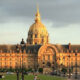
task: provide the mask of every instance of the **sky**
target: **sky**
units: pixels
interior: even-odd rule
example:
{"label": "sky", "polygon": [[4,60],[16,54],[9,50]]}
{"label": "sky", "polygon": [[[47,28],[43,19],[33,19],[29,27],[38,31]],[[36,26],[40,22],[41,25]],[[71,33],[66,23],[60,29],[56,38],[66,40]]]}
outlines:
{"label": "sky", "polygon": [[47,30],[48,30],[50,43],[55,44],[69,44],[67,43],[76,44],[80,44],[80,35],[79,37],[80,33],[80,0],[0,0],[0,44],[15,44],[20,43],[20,42],[23,37],[26,43],[26,41],[28,33],[28,31],[30,27],[34,22],[36,11],[36,6],[38,3],[40,12],[41,16],[41,19],[42,23],[46,26]]}

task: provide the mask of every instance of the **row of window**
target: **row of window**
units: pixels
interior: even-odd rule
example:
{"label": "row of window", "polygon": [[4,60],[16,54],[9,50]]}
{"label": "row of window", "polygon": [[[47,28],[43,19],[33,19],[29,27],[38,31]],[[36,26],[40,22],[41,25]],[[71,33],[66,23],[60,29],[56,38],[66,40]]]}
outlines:
{"label": "row of window", "polygon": [[[32,34],[28,36],[31,38],[34,36]],[[37,38],[37,34],[35,34],[35,38]]]}
{"label": "row of window", "polygon": [[[30,44],[33,44],[32,40],[27,42]],[[44,41],[43,38],[41,42],[43,45]],[[38,44],[40,43],[36,42],[34,44]]]}
{"label": "row of window", "polygon": [[[22,62],[18,63],[20,62],[13,62],[15,63],[11,62],[7,63],[9,62],[6,62],[2,63],[4,62],[0,62],[0,65],[14,65],[12,64],[18,65],[16,64],[20,65],[21,63]],[[23,61],[23,64],[27,64],[27,62]]]}
{"label": "row of window", "polygon": [[[75,61],[76,58],[59,58],[59,60],[64,62],[64,61],[68,60],[66,61]],[[47,60],[50,61],[50,55],[47,56],[43,55],[43,60],[44,62],[46,58],[44,57],[47,57]],[[77,61],[80,61],[80,58],[77,58]],[[54,60],[54,56],[51,56],[53,60]]]}
{"label": "row of window", "polygon": [[[68,63],[70,62],[67,62],[62,64],[65,65],[70,66],[68,65],[72,66],[75,66],[76,63],[74,62]],[[80,62],[77,62],[77,67],[79,65],[80,67]]]}
{"label": "row of window", "polygon": [[[77,59],[75,58],[60,58],[60,60],[70,60],[71,61]],[[77,58],[78,62],[80,59],[80,58]]]}
{"label": "row of window", "polygon": [[[58,56],[64,56],[68,57],[70,55],[70,57],[75,57],[75,53],[68,53],[70,54],[67,53],[59,53]],[[80,52],[79,54],[78,52],[77,57],[80,56]]]}
{"label": "row of window", "polygon": [[[48,61],[50,61],[50,55],[47,56]],[[45,56],[43,56],[43,61],[45,61]]]}
{"label": "row of window", "polygon": [[[13,60],[17,60],[15,61],[20,60],[21,60],[23,59],[21,58],[0,58],[0,62],[2,60],[11,60],[9,61]],[[22,60],[24,61],[27,59],[25,58]]]}
{"label": "row of window", "polygon": [[[23,65],[19,64],[15,63],[13,66],[13,63],[7,64],[6,63],[4,64],[0,63],[0,68],[5,67],[5,68],[10,67],[18,67],[16,66],[21,67]],[[23,62],[24,67],[25,66],[27,65],[26,62]]]}
{"label": "row of window", "polygon": [[[34,38],[37,38],[38,36],[38,34],[34,34]],[[33,34],[29,34],[29,37],[32,38],[33,36]],[[44,36],[42,35],[39,36],[42,38],[44,38]],[[47,37],[48,37],[48,36],[47,35]]]}

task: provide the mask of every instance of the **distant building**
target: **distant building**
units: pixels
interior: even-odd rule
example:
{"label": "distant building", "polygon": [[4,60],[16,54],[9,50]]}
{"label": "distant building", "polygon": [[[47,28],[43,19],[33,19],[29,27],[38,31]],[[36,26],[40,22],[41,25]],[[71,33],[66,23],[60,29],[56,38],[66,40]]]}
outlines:
{"label": "distant building", "polygon": [[[48,32],[46,28],[42,23],[40,17],[39,9],[37,9],[36,18],[35,16],[35,21],[31,26],[29,30],[28,35],[27,41],[25,44],[23,39],[22,40],[21,44],[16,45],[0,45],[0,68],[15,68],[20,67],[21,69],[22,65],[22,54],[23,54],[23,60],[23,64],[25,68],[31,68],[35,69],[40,68],[51,68],[55,69],[55,68],[63,66],[73,68],[75,67],[75,59],[76,61],[75,53],[77,53],[77,67],[80,67],[80,45],[71,45],[71,43],[67,44],[69,45],[52,44],[49,43],[49,36]],[[24,42],[24,46],[23,53],[22,53],[21,45],[22,44],[23,44]]]}

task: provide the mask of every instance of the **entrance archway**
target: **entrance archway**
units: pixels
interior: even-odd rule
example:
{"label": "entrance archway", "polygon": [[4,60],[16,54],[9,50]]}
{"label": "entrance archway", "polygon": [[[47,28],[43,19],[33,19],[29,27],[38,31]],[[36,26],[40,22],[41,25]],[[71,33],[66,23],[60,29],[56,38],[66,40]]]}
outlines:
{"label": "entrance archway", "polygon": [[[53,65],[55,66],[56,64],[56,55],[58,52],[57,48],[53,45],[51,44],[47,44],[45,45],[44,45],[39,49],[38,54],[38,63],[40,66],[38,67],[43,67],[43,64],[45,67],[49,66],[47,67],[53,67]],[[45,64],[42,63],[44,62]],[[46,65],[47,63],[47,66]],[[54,64],[53,64],[53,63],[54,63]]]}
{"label": "entrance archway", "polygon": [[46,66],[49,67],[51,67],[51,63],[49,62],[47,62]]}

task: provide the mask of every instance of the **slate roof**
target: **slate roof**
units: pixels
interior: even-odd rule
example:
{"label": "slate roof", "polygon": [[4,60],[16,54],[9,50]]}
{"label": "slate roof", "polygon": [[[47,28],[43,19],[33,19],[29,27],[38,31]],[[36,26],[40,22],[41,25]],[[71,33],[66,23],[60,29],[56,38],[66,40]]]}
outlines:
{"label": "slate roof", "polygon": [[26,53],[36,53],[36,55],[39,49],[42,45],[29,45],[31,46],[26,46]]}
{"label": "slate roof", "polygon": [[[31,46],[27,45],[25,49],[26,49],[26,53],[37,53],[39,49],[42,45],[29,45]],[[16,45],[0,45],[0,52],[2,49],[2,52],[9,52],[10,50],[16,52]],[[69,45],[63,45],[57,44],[53,44],[57,49],[59,52],[65,52],[69,51]],[[80,45],[71,45],[71,49],[70,50],[74,52],[75,52],[76,48],[79,53],[80,51]]]}
{"label": "slate roof", "polygon": [[60,52],[67,52],[67,51],[71,52],[72,50],[74,53],[77,48],[77,52],[80,52],[80,45],[71,45],[70,47],[71,47],[69,51],[69,49],[69,45],[55,45],[55,46],[58,50]]}
{"label": "slate roof", "polygon": [[16,50],[16,45],[0,45],[0,51],[4,52],[7,53],[5,52],[10,52],[10,50],[15,52]]}

